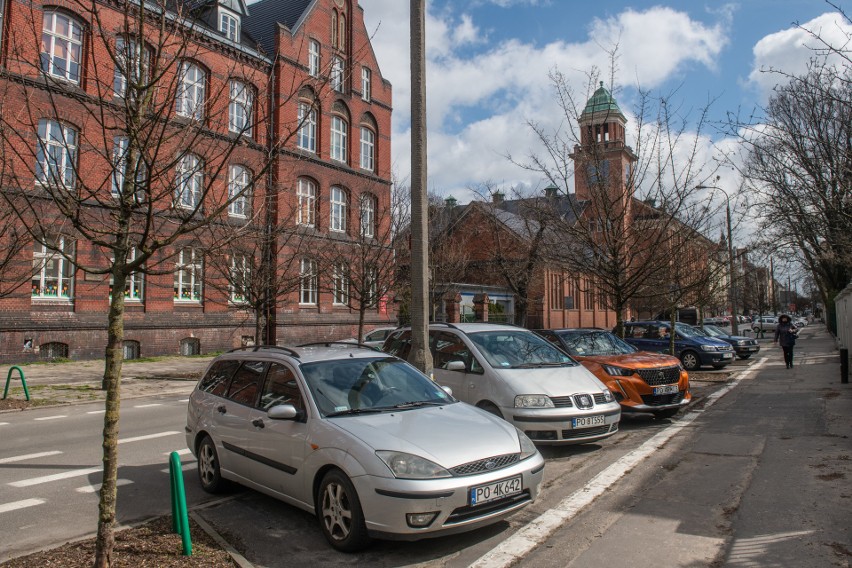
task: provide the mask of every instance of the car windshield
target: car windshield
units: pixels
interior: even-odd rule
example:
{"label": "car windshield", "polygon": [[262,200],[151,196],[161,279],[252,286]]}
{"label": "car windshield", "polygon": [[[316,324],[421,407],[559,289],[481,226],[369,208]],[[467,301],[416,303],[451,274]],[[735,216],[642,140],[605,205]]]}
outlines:
{"label": "car windshield", "polygon": [[713,325],[705,325],[704,330],[705,334],[711,337],[721,337],[729,335],[721,329]]}
{"label": "car windshield", "polygon": [[451,403],[456,401],[436,384],[409,364],[393,357],[357,358],[330,360],[303,363],[300,367],[321,414],[325,417],[397,410]]}
{"label": "car windshield", "polygon": [[588,332],[590,331],[575,331],[560,334],[567,350],[571,355],[580,356],[612,356],[635,353],[638,350],[611,333],[600,331]]}
{"label": "car windshield", "polygon": [[679,334],[685,337],[698,337],[707,334],[703,334],[696,328],[687,324],[681,323],[676,323],[675,326],[676,329]]}
{"label": "car windshield", "polygon": [[536,334],[523,330],[502,330],[498,331],[477,332],[469,334],[470,338],[493,368],[524,368],[550,366],[572,366],[577,364],[573,359]]}

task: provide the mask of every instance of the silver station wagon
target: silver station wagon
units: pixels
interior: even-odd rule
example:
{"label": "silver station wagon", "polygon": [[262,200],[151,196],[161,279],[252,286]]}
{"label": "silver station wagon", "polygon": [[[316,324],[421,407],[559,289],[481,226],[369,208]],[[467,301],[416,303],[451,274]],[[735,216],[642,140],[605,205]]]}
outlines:
{"label": "silver station wagon", "polygon": [[[515,326],[484,323],[434,323],[429,326],[429,342],[434,364],[434,378],[441,385],[450,387],[456,397],[505,419],[526,433],[536,444],[574,444],[598,441],[617,432],[621,414],[620,407],[607,387],[582,365],[535,333]],[[411,334],[408,328],[392,332],[382,350],[406,359],[410,350]]]}
{"label": "silver station wagon", "polygon": [[493,523],[534,501],[538,493],[545,461],[528,437],[507,422],[456,399],[408,363],[374,350],[349,344],[328,344],[297,347],[252,347],[235,350],[215,358],[189,398],[186,429],[187,444],[197,458],[200,484],[207,492],[220,492],[229,479],[316,514],[328,542],[339,551],[354,551],[365,547],[372,537],[409,540],[464,531]]}

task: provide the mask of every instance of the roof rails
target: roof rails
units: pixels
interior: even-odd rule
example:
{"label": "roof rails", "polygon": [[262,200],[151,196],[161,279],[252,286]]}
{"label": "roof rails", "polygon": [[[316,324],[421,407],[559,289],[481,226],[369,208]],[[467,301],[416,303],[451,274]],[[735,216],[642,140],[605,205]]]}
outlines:
{"label": "roof rails", "polygon": [[435,321],[437,322],[429,322],[428,326],[438,325],[442,325],[452,329],[459,329],[457,326],[451,323],[447,322],[439,322]]}
{"label": "roof rails", "polygon": [[256,346],[245,346],[237,348],[232,349],[226,352],[229,353],[243,351],[248,351],[257,352],[261,350],[280,350],[285,352],[295,358],[299,358],[300,356],[298,352],[290,348],[282,346],[274,345],[258,345]]}
{"label": "roof rails", "polygon": [[359,348],[368,349],[372,351],[380,351],[372,346],[360,343],[355,342],[343,341],[321,341],[319,342],[311,342],[303,344],[298,345],[297,347],[325,346],[329,347],[333,345],[340,345],[350,347],[355,347]]}

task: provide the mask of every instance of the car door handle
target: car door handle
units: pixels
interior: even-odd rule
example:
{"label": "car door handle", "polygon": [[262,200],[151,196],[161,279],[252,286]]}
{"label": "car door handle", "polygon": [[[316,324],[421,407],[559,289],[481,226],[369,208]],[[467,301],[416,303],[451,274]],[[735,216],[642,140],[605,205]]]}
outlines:
{"label": "car door handle", "polygon": [[226,406],[224,405],[220,405],[217,407],[217,411],[222,414],[225,414],[226,412]]}
{"label": "car door handle", "polygon": [[252,421],[252,424],[256,427],[261,429],[265,427],[264,421],[259,418]]}

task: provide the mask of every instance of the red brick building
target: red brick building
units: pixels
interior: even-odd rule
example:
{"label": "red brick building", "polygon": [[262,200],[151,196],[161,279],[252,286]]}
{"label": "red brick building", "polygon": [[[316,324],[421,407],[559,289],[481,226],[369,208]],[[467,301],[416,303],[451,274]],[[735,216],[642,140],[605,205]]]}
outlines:
{"label": "red brick building", "polygon": [[[120,134],[129,129],[121,104],[139,83],[155,83],[152,106],[169,111],[158,118],[163,140],[134,162],[137,179],[139,207],[169,202],[170,214],[187,219],[216,216],[209,226],[238,229],[254,225],[294,228],[298,243],[292,238],[269,248],[272,265],[291,271],[292,288],[278,290],[269,305],[263,336],[281,344],[354,336],[359,315],[348,301],[345,276],[325,270],[316,252],[330,244],[344,248],[354,241],[385,238],[390,200],[391,85],[383,79],[364,24],[362,10],[355,0],[263,0],[249,6],[242,0],[201,0],[168,2],[168,39],[153,26],[143,27],[124,3],[70,0],[36,5],[22,0],[0,0],[0,59],[3,127],[17,134],[3,135],[2,193],[10,196],[57,186],[79,193],[86,187],[85,214],[113,212],[131,157],[121,149],[136,146]],[[18,278],[22,286],[0,288],[0,362],[17,362],[46,357],[93,358],[103,356],[111,285],[109,275],[82,267],[98,267],[103,251],[64,226],[55,197],[29,213],[52,221],[56,231],[22,247],[14,262],[0,267],[5,282]],[[212,230],[185,236],[157,251],[146,270],[133,275],[125,289],[125,356],[207,353],[258,341],[254,312],[244,304],[245,286],[213,272],[214,255],[223,255],[231,276],[258,260],[258,249],[249,256],[209,252]],[[366,317],[368,327],[396,320],[390,303],[382,302]],[[168,219],[153,216],[152,234],[167,234]],[[3,217],[12,216],[12,198],[0,201]]]}

